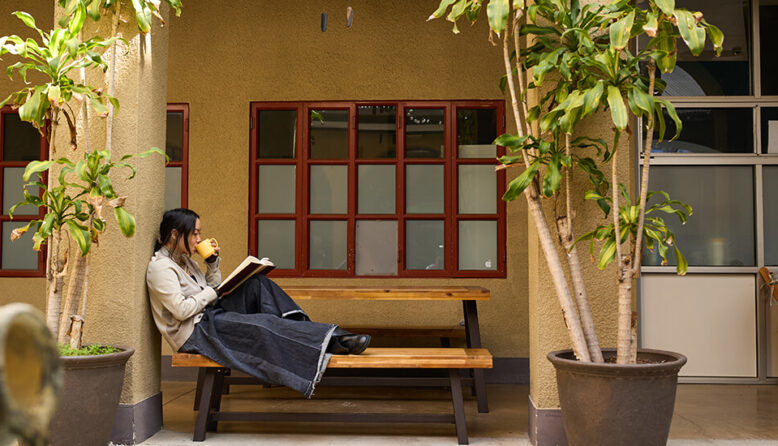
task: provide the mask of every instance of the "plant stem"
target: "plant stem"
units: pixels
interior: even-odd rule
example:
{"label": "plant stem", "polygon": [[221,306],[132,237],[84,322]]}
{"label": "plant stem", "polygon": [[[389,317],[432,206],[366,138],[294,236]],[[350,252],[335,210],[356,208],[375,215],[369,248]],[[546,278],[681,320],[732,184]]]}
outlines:
{"label": "plant stem", "polygon": [[[648,113],[645,142],[643,149],[643,164],[641,176],[639,207],[640,210],[637,231],[634,240],[632,252],[633,264],[631,275],[636,278],[639,274],[642,261],[642,245],[649,177],[650,158],[651,149],[653,142],[653,133],[654,123],[653,112]],[[649,74],[649,83],[648,92],[649,96],[653,97],[655,82],[655,77],[656,63],[653,58],[649,58],[648,66]]]}
{"label": "plant stem", "polygon": [[[580,361],[591,362],[591,357],[576,309],[576,306],[570,293],[560,258],[552,237],[548,222],[543,211],[541,200],[537,188],[537,183],[533,181],[524,191],[529,211],[537,230],[539,239],[544,256],[551,275],[575,355]],[[518,104],[519,102],[513,78],[512,67],[510,61],[510,32],[506,29],[503,44],[503,58],[510,95],[513,113],[518,134],[524,136],[525,123],[522,122]],[[530,166],[529,157],[525,150],[521,150],[526,168]],[[517,45],[516,50],[517,64],[520,54],[520,49]]]}
{"label": "plant stem", "polygon": [[[574,241],[572,200],[571,195],[571,176],[570,167],[564,169],[566,193],[566,215],[556,220],[557,232],[560,243],[567,253],[567,261],[578,313],[589,352],[593,362],[604,362],[600,345],[596,331],[586,289],[581,266]],[[570,157],[570,134],[565,134],[565,140],[566,156]]]}

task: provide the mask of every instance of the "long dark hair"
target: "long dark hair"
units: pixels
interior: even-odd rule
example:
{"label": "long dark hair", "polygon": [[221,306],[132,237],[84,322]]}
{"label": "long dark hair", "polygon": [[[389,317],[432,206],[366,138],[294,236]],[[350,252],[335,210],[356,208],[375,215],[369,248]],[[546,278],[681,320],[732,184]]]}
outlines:
{"label": "long dark hair", "polygon": [[[198,214],[191,210],[183,208],[177,208],[165,212],[161,221],[159,231],[159,237],[155,245],[154,252],[158,251],[162,246],[166,245],[171,238],[173,229],[177,231],[179,237],[183,237],[187,241],[189,236],[196,230],[196,222],[199,217]],[[185,248],[190,255],[188,243],[184,243]]]}

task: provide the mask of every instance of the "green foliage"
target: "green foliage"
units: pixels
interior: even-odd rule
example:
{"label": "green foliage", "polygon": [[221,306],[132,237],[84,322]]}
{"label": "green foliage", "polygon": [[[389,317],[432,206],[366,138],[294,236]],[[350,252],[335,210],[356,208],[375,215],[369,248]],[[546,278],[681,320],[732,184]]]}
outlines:
{"label": "green foliage", "polygon": [[101,355],[121,352],[121,349],[111,346],[94,344],[83,346],[79,349],[76,349],[64,344],[58,344],[59,356],[80,356]]}
{"label": "green foliage", "polygon": [[[662,265],[666,264],[669,247],[673,247],[677,261],[676,270],[679,275],[685,275],[689,264],[675,243],[675,235],[667,226],[663,218],[657,215],[661,213],[676,216],[683,225],[693,212],[692,207],[677,200],[672,200],[666,192],[648,192],[649,199],[655,196],[661,196],[663,201],[658,201],[647,209],[645,213],[644,236],[646,249],[652,252],[656,249],[662,260]],[[590,240],[590,253],[594,259],[594,240],[603,242],[597,260],[598,268],[603,269],[615,260],[616,236],[613,223],[606,225],[600,225],[593,230],[579,237],[575,243],[586,240]],[[619,210],[620,242],[624,243],[630,238],[634,239],[637,235],[640,209],[638,203],[633,205],[625,186],[620,184],[619,188],[622,196]],[[604,201],[612,205],[612,198],[601,195],[598,191],[591,190],[586,193],[585,198],[589,200]]]}
{"label": "green foliage", "polygon": [[[113,12],[117,6],[120,0],[57,0],[58,5],[65,9],[65,15],[60,20],[60,26],[64,26],[68,22],[69,18],[74,16],[80,8],[83,8],[88,16],[93,20],[98,21],[102,14]],[[151,28],[152,16],[156,16],[164,26],[165,22],[159,11],[160,0],[131,0],[132,6],[135,12],[136,20],[139,31],[147,34]],[[181,16],[182,0],[164,0],[175,12],[176,16]]]}
{"label": "green foliage", "polygon": [[[33,241],[35,250],[39,250],[48,238],[61,229],[67,230],[73,240],[77,242],[82,255],[88,255],[93,243],[98,243],[100,234],[106,230],[106,221],[103,217],[103,210],[105,206],[112,208],[117,223],[123,235],[130,237],[135,233],[135,218],[124,209],[125,198],[118,196],[114,189],[110,175],[115,168],[124,168],[129,170],[128,179],[132,179],[136,172],[135,167],[125,161],[133,157],[144,158],[155,153],[166,157],[165,152],[158,148],[153,148],[136,155],[124,155],[119,162],[112,161],[110,152],[97,150],[84,154],[84,159],[75,163],[66,157],[45,161],[33,161],[26,166],[23,178],[26,183],[24,187],[24,200],[10,207],[9,214],[13,219],[13,213],[17,207],[28,205],[45,208],[46,213],[43,219],[36,219],[12,232],[11,241],[16,240],[29,230],[34,229]],[[34,177],[41,173],[47,171],[56,164],[62,165],[58,179],[58,185],[50,189]],[[28,192],[32,188],[37,188],[42,192],[39,197]]]}
{"label": "green foliage", "polygon": [[0,102],[0,107],[9,104],[19,109],[20,119],[31,122],[44,136],[47,121],[51,121],[56,113],[61,110],[65,112],[71,134],[71,144],[75,147],[75,121],[64,107],[70,100],[78,104],[86,100],[98,114],[104,115],[108,112],[105,105],[108,100],[118,107],[117,101],[100,90],[74,81],[70,76],[71,71],[83,68],[97,68],[105,71],[108,67],[97,51],[113,43],[117,38],[103,39],[97,36],[82,42],[79,37],[86,15],[86,11],[83,5],[79,4],[66,27],[45,32],[38,28],[33,17],[27,13],[18,11],[13,14],[26,25],[37,32],[40,37],[40,43],[32,39],[24,39],[15,35],[0,37],[0,57],[7,54],[18,56],[21,60],[7,67],[7,75],[12,78],[15,71],[27,84],[27,71],[36,71],[44,75],[47,82],[37,85],[31,85],[13,93]]}
{"label": "green foliage", "polygon": [[[491,32],[498,34],[511,28],[508,23],[513,8],[517,17],[526,16],[517,32],[528,40],[518,57],[518,68],[531,75],[523,91],[518,92],[519,99],[525,98],[530,90],[539,90],[539,103],[529,109],[525,118],[528,124],[536,124],[540,134],[519,137],[509,134],[502,135],[493,142],[515,153],[501,157],[500,161],[507,166],[522,164],[524,171],[510,182],[503,199],[510,202],[530,187],[545,197],[553,197],[560,192],[564,170],[576,168],[585,173],[594,187],[587,195],[587,199],[595,200],[606,216],[610,213],[614,199],[608,195],[609,184],[601,168],[614,158],[621,132],[630,132],[631,116],[645,119],[658,129],[659,139],[665,138],[665,113],[675,124],[677,138],[682,129],[682,123],[670,102],[654,95],[664,89],[665,82],[655,80],[654,91],[649,91],[649,79],[645,69],[651,59],[663,73],[675,68],[678,40],[682,40],[694,56],[701,53],[708,37],[719,54],[724,37],[720,30],[704,20],[702,13],[675,7],[675,0],[650,0],[639,5],[628,0],[614,0],[606,4],[591,3],[581,6],[579,0],[537,0],[527,7],[521,1],[510,5],[507,0],[471,1],[461,0],[442,0],[430,19],[443,17],[448,12],[447,20],[455,22],[464,15],[472,22],[477,18],[481,5],[485,4]],[[657,249],[664,260],[669,246],[675,246],[674,236],[658,214],[674,214],[684,222],[691,208],[666,196],[664,192],[654,193],[665,197],[664,201],[645,210],[645,231],[638,236],[639,202],[633,206],[623,187],[625,204],[619,204],[620,235],[618,240],[623,243],[630,237],[645,237],[647,249]],[[601,140],[579,137],[571,141],[569,155],[565,144],[582,120],[605,111],[614,129],[614,140],[610,146]],[[615,258],[617,237],[612,226],[602,225],[579,239],[603,241],[598,264],[603,268]],[[643,48],[636,52],[631,42],[640,34],[646,35]],[[676,247],[679,272],[686,272],[685,260]],[[500,87],[504,89],[507,77],[502,77]],[[516,63],[517,54],[514,50],[510,59]]]}

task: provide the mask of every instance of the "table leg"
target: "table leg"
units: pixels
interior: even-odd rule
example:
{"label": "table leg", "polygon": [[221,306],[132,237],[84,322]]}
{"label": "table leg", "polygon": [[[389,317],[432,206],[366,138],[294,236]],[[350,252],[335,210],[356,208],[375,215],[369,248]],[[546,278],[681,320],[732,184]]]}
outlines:
{"label": "table leg", "polygon": [[[463,305],[465,321],[466,335],[467,346],[471,348],[481,348],[480,328],[479,327],[476,301],[472,300],[464,300]],[[475,390],[478,406],[478,413],[489,413],[488,402],[485,383],[484,373],[484,369],[472,369]]]}

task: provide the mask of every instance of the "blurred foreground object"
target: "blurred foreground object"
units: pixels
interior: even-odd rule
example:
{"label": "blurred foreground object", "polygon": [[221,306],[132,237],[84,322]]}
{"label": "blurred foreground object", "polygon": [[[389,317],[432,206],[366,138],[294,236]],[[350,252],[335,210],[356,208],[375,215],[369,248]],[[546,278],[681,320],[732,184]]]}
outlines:
{"label": "blurred foreground object", "polygon": [[29,445],[42,445],[46,443],[49,421],[56,407],[57,398],[62,384],[62,379],[56,342],[47,327],[41,313],[28,304],[16,303],[0,307],[0,446],[11,444],[18,439]]}

